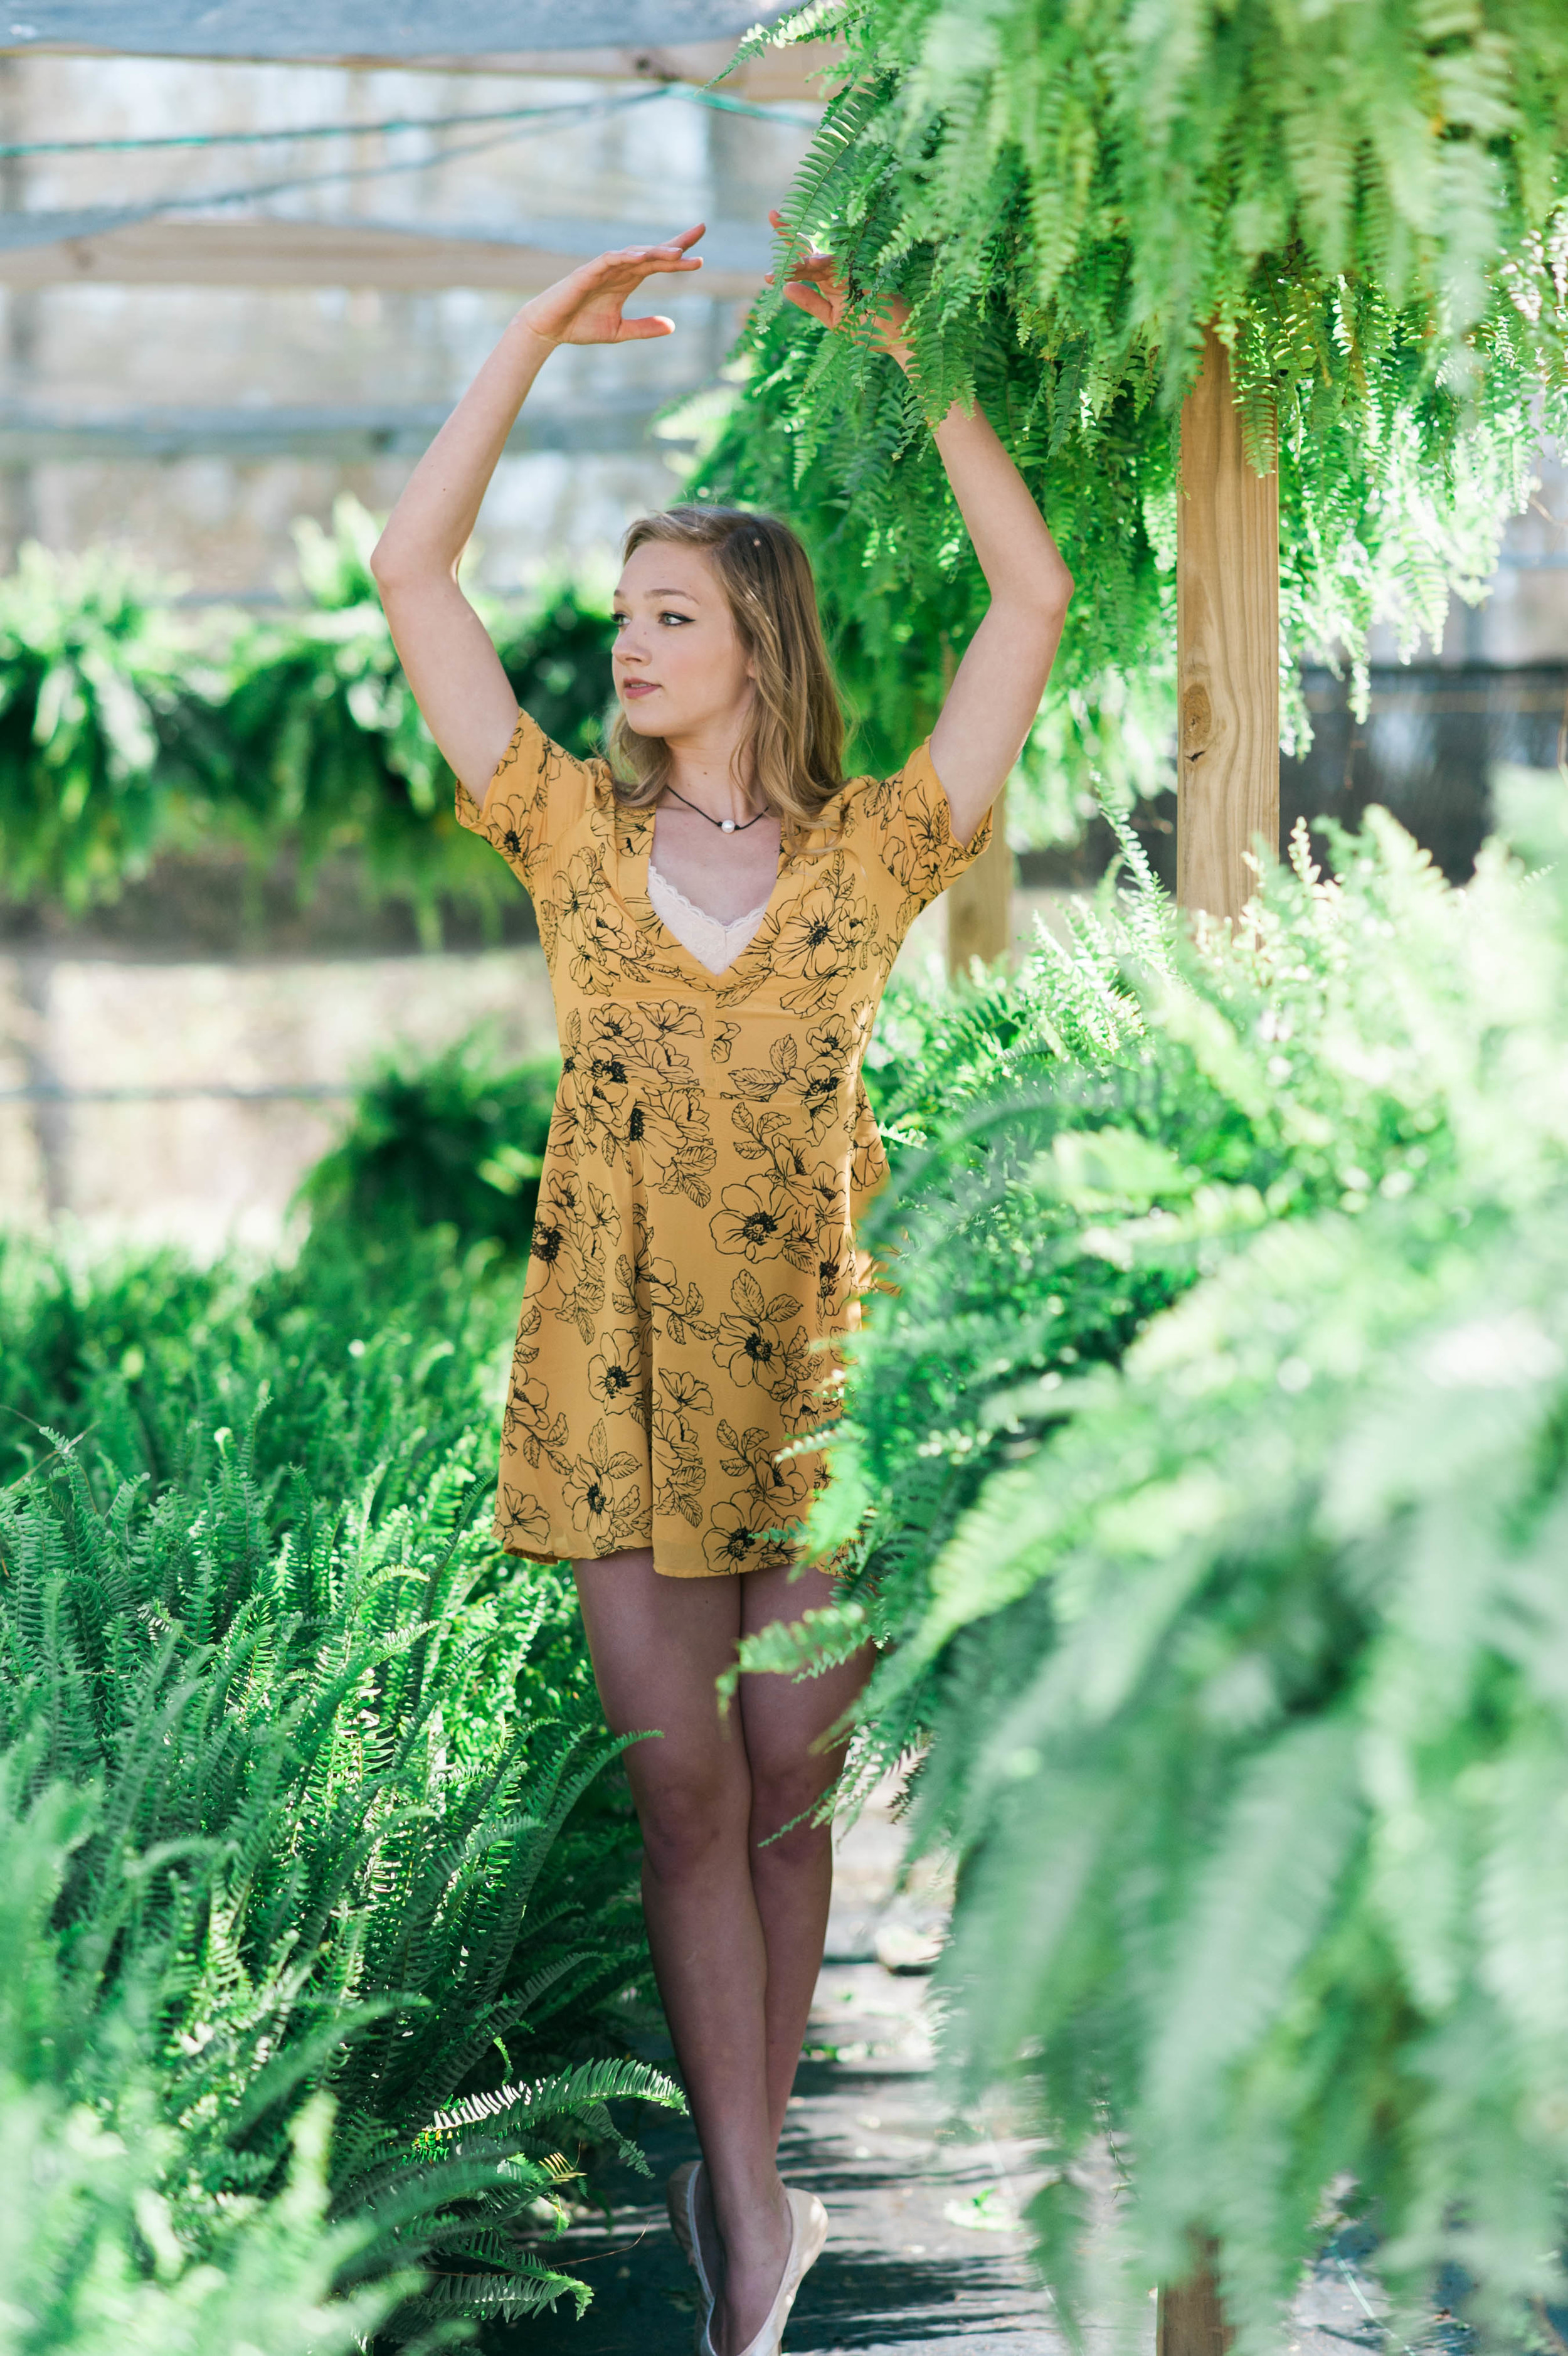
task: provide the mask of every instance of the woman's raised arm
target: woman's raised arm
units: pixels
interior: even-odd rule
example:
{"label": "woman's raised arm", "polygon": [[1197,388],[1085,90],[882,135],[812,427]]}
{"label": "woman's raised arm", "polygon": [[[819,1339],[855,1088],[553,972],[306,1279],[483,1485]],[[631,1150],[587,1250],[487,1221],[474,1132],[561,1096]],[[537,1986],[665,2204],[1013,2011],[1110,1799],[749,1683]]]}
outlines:
{"label": "woman's raised arm", "polygon": [[[1043,695],[1072,592],[1072,577],[1018,470],[978,406],[968,415],[956,404],[935,429],[936,444],[990,592],[990,604],[960,663],[931,739],[932,758],[951,806],[954,835],[965,843],[977,828],[1019,756]],[[840,326],[848,296],[830,255],[808,252],[793,259],[784,295],[831,328]],[[907,372],[910,356],[902,336],[908,307],[896,299],[888,305],[880,330],[885,349]]]}
{"label": "woman's raised arm", "polygon": [[665,243],[602,254],[523,306],[414,470],[373,552],[371,564],[399,655],[427,726],[456,776],[476,798],[482,797],[514,732],[518,706],[487,633],[457,584],[457,567],[475,523],[483,498],[523,402],[549,355],[560,343],[619,343],[670,334],[675,323],[666,316],[624,318],[623,305],[650,275],[699,270],[701,261],[688,251],[704,233],[700,224]]}

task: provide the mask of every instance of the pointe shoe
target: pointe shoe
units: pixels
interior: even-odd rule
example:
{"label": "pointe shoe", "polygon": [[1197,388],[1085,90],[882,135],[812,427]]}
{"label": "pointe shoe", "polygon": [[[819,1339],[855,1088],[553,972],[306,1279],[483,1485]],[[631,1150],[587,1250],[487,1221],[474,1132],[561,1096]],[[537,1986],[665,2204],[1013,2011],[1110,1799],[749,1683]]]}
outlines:
{"label": "pointe shoe", "polygon": [[[819,2254],[828,2233],[828,2214],[818,2198],[797,2189],[785,2188],[791,2213],[791,2240],[781,2283],[763,2326],[741,2352],[741,2356],[781,2356],[783,2334],[802,2281]],[[705,2326],[699,2356],[714,2356]]]}
{"label": "pointe shoe", "polygon": [[667,2203],[674,2239],[696,2276],[699,2290],[700,2303],[695,2338],[697,2356],[712,2356],[709,2328],[715,2301],[715,2286],[709,2282],[702,2255],[697,2219],[697,2180],[703,2163],[699,2158],[675,2169],[667,2184]]}

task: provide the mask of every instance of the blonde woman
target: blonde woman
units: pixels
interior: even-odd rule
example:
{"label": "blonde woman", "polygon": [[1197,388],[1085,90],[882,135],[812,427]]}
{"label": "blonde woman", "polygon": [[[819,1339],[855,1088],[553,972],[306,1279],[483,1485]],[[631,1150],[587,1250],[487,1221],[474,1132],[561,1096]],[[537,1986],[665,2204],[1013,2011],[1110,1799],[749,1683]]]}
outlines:
{"label": "blonde woman", "polygon": [[[497,847],[533,896],[556,999],[563,1061],[502,1436],[496,1530],[505,1548],[539,1560],[571,1558],[603,1710],[613,1730],[657,1731],[625,1754],[645,1842],[644,1898],[652,1954],[703,2158],[670,2183],[671,2219],[699,2284],[701,2356],[775,2356],[792,2301],[827,2231],[821,2202],[781,2182],[775,2155],[822,1956],[831,1879],[830,1835],[806,1820],[842,1760],[815,1747],[859,1692],[864,1662],[803,1683],[748,1677],[726,1722],[713,1690],[741,1637],[830,1599],[828,1573],[797,1559],[793,1538],[823,1473],[816,1453],[788,1451],[832,1414],[835,1341],[858,1324],[852,1211],[884,1167],[859,1068],[881,989],[908,924],[984,847],[990,808],[1040,704],[1072,585],[1047,527],[984,415],[953,410],[935,437],[992,595],[931,737],[891,780],[842,777],[842,730],[805,552],[782,523],[743,512],[678,509],[633,523],[616,595],[612,674],[620,709],[608,763],[568,757],[523,712],[455,574],[497,459],[534,379],[561,344],[624,343],[673,332],[669,318],[623,316],[645,279],[697,273],[699,227],[667,243],[602,255],[524,305],[413,475],[375,552],[375,572],[399,651],[429,727],[457,776],[458,818]],[[829,256],[801,256],[785,292],[831,332],[846,299]],[[896,305],[882,332],[891,359],[907,364]]]}

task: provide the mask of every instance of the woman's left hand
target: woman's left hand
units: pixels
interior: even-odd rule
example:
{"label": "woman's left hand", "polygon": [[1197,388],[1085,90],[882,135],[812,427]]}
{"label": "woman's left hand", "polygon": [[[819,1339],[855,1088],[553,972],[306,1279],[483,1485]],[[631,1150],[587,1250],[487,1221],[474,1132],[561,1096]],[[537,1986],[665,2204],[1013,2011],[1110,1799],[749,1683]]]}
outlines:
{"label": "woman's left hand", "polygon": [[[1072,581],[1029,489],[980,409],[957,403],[933,426],[936,444],[992,597],[964,656],[930,739],[931,757],[948,798],[955,840],[968,842],[1012,767],[1038,712],[1071,597]],[[785,298],[834,331],[853,313],[850,332],[875,341],[908,372],[911,358],[906,336],[909,306],[899,295],[880,295],[868,316],[847,285],[835,258],[797,240],[775,209],[769,218],[786,245]]]}
{"label": "woman's left hand", "polygon": [[[783,296],[832,330],[842,328],[851,295],[834,257],[803,243],[790,256]],[[904,332],[910,307],[901,295],[879,296],[874,314],[864,321],[865,331],[901,367],[908,369],[910,355]],[[794,236],[776,209],[768,214],[775,231],[794,243]],[[775,273],[769,273],[766,284],[773,284]]]}

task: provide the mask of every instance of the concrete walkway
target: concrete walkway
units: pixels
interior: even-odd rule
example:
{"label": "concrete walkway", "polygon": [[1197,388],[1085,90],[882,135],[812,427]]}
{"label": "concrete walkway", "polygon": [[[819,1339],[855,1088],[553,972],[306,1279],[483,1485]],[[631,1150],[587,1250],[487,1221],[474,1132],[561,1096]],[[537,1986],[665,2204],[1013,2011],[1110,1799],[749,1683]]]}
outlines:
{"label": "concrete walkway", "polygon": [[[1027,2150],[975,2125],[959,2129],[939,2117],[932,2084],[933,2042],[924,1973],[886,1967],[877,1949],[897,1964],[914,1959],[945,1916],[945,1893],[929,1881],[894,1897],[901,1837],[886,1806],[872,1804],[840,1843],[827,1954],[781,2157],[786,2180],[816,2190],[830,2210],[832,2236],[798,2299],[786,2337],[787,2356],[916,2356],[960,2347],[966,2356],[1068,2356],[1067,2344],[1027,2265],[1024,2238],[1013,2220],[1029,2186]],[[651,2183],[627,2171],[614,2180],[614,2233],[595,2221],[577,2225],[549,2251],[593,2285],[594,2301],[580,2324],[563,2311],[485,2337],[496,2356],[688,2356],[695,2326],[694,2286],[667,2229],[662,2181],[697,2147],[685,2123],[651,2128],[645,2141],[656,2172]]]}

